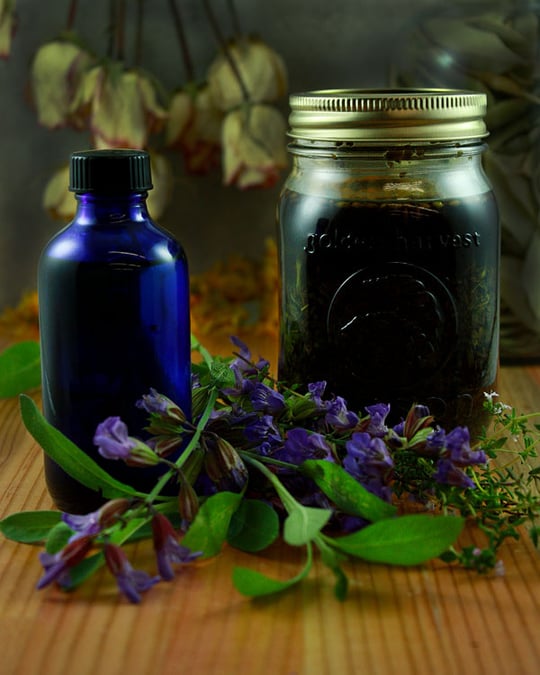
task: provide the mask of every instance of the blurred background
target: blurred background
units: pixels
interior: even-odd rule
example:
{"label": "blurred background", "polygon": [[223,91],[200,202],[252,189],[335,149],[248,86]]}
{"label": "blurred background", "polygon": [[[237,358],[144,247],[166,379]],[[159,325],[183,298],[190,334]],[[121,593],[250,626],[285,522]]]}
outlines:
{"label": "blurred background", "polygon": [[[65,27],[69,1],[16,0],[17,26],[8,60],[0,62],[0,286],[0,309],[17,302],[22,292],[35,288],[36,266],[41,248],[62,224],[52,219],[42,207],[42,193],[53,172],[66,162],[72,151],[90,147],[90,134],[67,129],[49,130],[39,125],[28,94],[31,62],[40,45],[56,38]],[[390,54],[397,35],[419,8],[439,4],[436,0],[335,0],[330,3],[323,0],[236,0],[235,5],[243,31],[260,35],[286,62],[289,92],[315,88],[381,86],[387,85]],[[205,176],[187,174],[179,153],[170,150],[165,154],[172,164],[174,179],[170,204],[159,221],[178,236],[185,247],[193,272],[202,271],[222,256],[239,251],[256,257],[262,253],[265,238],[274,235],[274,213],[281,182],[271,187],[246,190],[223,186],[220,167]],[[145,13],[142,50],[144,67],[156,76],[169,91],[185,83],[185,72],[167,0],[148,0],[144,4]],[[179,4],[197,75],[202,78],[219,49],[199,0],[181,0]],[[74,28],[97,52],[105,53],[108,39],[109,0],[79,0]],[[213,3],[224,34],[230,35],[233,29],[222,0]],[[132,38],[134,15],[126,13],[126,43]],[[288,110],[285,96],[277,103],[284,113]]]}
{"label": "blurred background", "polygon": [[[264,41],[264,49],[244,71],[252,90],[264,90],[259,99],[279,112],[278,119],[261,118],[260,133],[268,135],[268,147],[281,154],[276,170],[250,182],[266,186],[242,189],[227,158],[203,174],[190,171],[180,148],[167,145],[169,129],[153,132],[145,145],[165,158],[169,171],[167,207],[151,210],[154,217],[183,243],[195,278],[195,304],[208,295],[211,284],[199,284],[198,276],[213,268],[213,288],[219,299],[208,303],[200,319],[230,315],[232,306],[225,297],[232,287],[238,302],[250,301],[262,292],[275,297],[275,279],[259,280],[257,262],[266,255],[266,272],[276,263],[266,241],[275,238],[275,207],[287,170],[285,131],[289,93],[312,89],[404,86],[469,88],[486,92],[488,99],[489,150],[484,161],[500,206],[503,233],[501,345],[507,361],[540,361],[540,57],[540,0],[293,0],[57,0],[47,3],[36,0],[0,0],[0,136],[0,313],[17,305],[22,295],[35,289],[37,260],[45,243],[64,224],[43,206],[44,193],[53,175],[67,163],[71,152],[91,147],[97,140],[87,129],[75,130],[68,125],[52,129],[41,124],[30,76],[38,53],[69,27],[95,59],[112,55],[126,69],[132,68],[136,53],[164,114],[171,111],[171,95],[189,81],[178,32],[181,26],[190,57],[193,81],[204,82],[212,68],[223,105],[222,116],[239,107],[226,99],[238,83],[219,55],[225,39],[255,34]],[[237,264],[227,280],[220,262],[238,254],[252,261],[252,268]],[[232,144],[237,155],[246,138],[235,137]],[[67,175],[59,178],[55,196],[64,189]],[[15,31],[5,24],[14,8]],[[222,330],[227,334],[236,327],[230,321]],[[270,320],[275,331],[277,318],[272,309]],[[6,52],[6,34],[13,32],[12,38]],[[65,70],[66,82],[73,71]]]}

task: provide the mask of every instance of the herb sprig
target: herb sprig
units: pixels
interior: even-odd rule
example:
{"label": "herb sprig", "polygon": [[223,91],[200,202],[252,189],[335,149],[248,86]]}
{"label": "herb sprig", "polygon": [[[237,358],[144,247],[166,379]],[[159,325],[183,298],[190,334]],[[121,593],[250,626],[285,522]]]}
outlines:
{"label": "herb sprig", "polygon": [[[363,415],[352,412],[340,396],[325,398],[323,382],[309,384],[306,391],[283,387],[269,376],[269,363],[263,359],[254,362],[246,345],[233,339],[237,350],[230,359],[214,357],[194,338],[191,346],[203,359],[193,367],[193,418],[190,422],[174,402],[152,390],[137,404],[148,412],[147,439],[133,438],[118,417],[102,421],[94,439],[101,455],[143,467],[162,463],[165,472],[148,494],[114,479],[45,420],[30,397],[21,396],[21,412],[25,426],[47,453],[81,484],[101,491],[107,501],[96,512],[80,516],[47,511],[17,513],[0,520],[0,530],[9,538],[26,543],[46,543],[40,558],[44,571],[37,588],[54,583],[73,589],[106,563],[124,595],[134,603],[158,581],[174,579],[174,567],[217,555],[225,543],[249,553],[261,552],[281,537],[285,544],[305,550],[304,566],[290,579],[276,579],[242,566],[233,571],[234,586],[247,597],[279,593],[301,582],[309,574],[316,552],[333,574],[335,597],[345,599],[349,584],[343,564],[352,558],[397,565],[415,565],[436,557],[484,572],[500,569],[496,553],[505,539],[519,537],[526,522],[536,544],[539,536],[534,521],[540,510],[537,488],[540,472],[532,463],[540,437],[535,415],[520,415],[487,393],[485,405],[492,417],[493,427],[472,444],[465,426],[448,431],[439,428],[425,406],[413,405],[406,418],[394,426],[387,425],[389,406],[380,403],[367,407]],[[156,575],[133,569],[122,547],[126,542],[152,537],[157,565]],[[473,522],[485,537],[485,547],[460,547],[456,542],[466,520]],[[178,483],[178,497],[163,496],[162,489],[173,478]]]}

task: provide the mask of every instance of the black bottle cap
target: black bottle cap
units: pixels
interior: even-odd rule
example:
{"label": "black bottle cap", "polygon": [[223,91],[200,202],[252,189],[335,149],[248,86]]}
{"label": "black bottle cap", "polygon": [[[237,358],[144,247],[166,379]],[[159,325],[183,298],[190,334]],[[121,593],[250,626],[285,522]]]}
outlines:
{"label": "black bottle cap", "polygon": [[146,191],[152,188],[150,161],[149,154],[143,150],[121,149],[106,149],[102,150],[91,150],[74,152],[71,156],[69,190],[75,192],[91,192],[114,193],[130,191],[137,192]]}

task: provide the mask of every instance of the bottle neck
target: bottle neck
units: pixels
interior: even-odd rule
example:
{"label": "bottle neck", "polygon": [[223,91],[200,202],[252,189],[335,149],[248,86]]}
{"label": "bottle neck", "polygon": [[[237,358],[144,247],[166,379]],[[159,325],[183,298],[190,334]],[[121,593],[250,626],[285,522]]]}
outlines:
{"label": "bottle neck", "polygon": [[118,224],[124,224],[128,222],[142,222],[149,219],[146,202],[147,192],[127,192],[118,194],[88,193],[79,193],[75,194],[78,204],[75,220],[79,225]]}

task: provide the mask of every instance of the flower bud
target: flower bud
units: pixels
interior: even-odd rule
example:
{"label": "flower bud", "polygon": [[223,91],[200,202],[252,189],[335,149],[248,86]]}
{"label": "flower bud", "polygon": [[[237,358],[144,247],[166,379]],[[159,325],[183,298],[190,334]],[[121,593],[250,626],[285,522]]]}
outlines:
{"label": "flower bud", "polygon": [[130,506],[130,500],[123,498],[118,498],[107,502],[99,509],[98,516],[98,521],[101,528],[104,529],[115,522],[117,518],[127,511]]}
{"label": "flower bud", "polygon": [[247,470],[240,456],[233,446],[225,439],[215,435],[210,439],[206,439],[203,441],[206,452],[204,460],[205,464],[205,469],[209,478],[215,483],[220,485],[223,489],[227,489],[225,486],[237,487],[242,488],[247,480],[248,474]]}
{"label": "flower bud", "polygon": [[186,480],[182,480],[178,500],[179,511],[182,518],[188,525],[192,523],[199,510],[199,499],[194,489]]}

